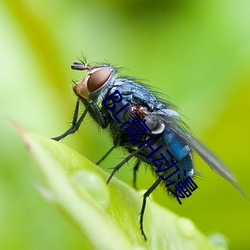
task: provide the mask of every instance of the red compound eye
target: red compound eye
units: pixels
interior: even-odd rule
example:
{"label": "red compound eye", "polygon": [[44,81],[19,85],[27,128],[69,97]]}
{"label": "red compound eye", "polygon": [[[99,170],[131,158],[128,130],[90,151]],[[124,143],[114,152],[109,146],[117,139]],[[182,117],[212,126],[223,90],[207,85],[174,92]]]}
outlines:
{"label": "red compound eye", "polygon": [[99,88],[107,81],[111,74],[109,70],[104,68],[96,71],[90,75],[88,80],[87,85],[89,91],[92,92],[98,89]]}

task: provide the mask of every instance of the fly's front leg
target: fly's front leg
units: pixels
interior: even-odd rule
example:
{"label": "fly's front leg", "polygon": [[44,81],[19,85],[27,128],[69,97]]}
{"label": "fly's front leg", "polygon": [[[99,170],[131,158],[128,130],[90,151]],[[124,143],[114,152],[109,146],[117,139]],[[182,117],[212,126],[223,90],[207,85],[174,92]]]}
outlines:
{"label": "fly's front leg", "polygon": [[140,215],[140,229],[142,234],[144,238],[144,240],[147,240],[147,238],[143,228],[143,219],[146,206],[146,201],[147,197],[151,194],[160,183],[162,181],[161,177],[159,177],[148,190],[144,193],[143,197],[143,201],[141,210]]}
{"label": "fly's front leg", "polygon": [[77,131],[79,128],[82,122],[88,111],[89,107],[89,105],[87,105],[85,110],[82,114],[78,121],[77,122],[78,117],[79,107],[79,98],[76,103],[71,127],[64,133],[62,135],[52,138],[54,140],[58,141],[62,139],[70,134],[71,134]]}
{"label": "fly's front leg", "polygon": [[97,103],[92,100],[90,100],[89,103],[90,107],[89,111],[92,116],[100,126],[104,129],[108,126],[108,123],[106,115],[102,111],[97,104]]}

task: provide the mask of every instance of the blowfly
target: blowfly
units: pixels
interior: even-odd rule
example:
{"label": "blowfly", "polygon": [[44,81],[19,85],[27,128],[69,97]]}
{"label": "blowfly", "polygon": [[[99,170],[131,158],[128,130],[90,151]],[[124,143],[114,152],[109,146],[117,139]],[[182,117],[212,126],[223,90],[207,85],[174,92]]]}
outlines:
{"label": "blowfly", "polygon": [[[146,199],[161,182],[168,188],[168,193],[177,197],[178,191],[176,194],[173,190],[180,186],[179,183],[194,176],[196,172],[192,156],[192,151],[194,151],[217,173],[223,177],[245,196],[243,192],[237,184],[234,176],[224,163],[219,159],[202,143],[191,134],[182,120],[174,105],[168,101],[158,97],[154,91],[150,90],[149,86],[141,83],[132,78],[118,76],[118,70],[109,64],[97,65],[91,66],[84,62],[74,62],[71,68],[75,70],[87,71],[87,75],[73,86],[73,90],[77,97],[75,109],[71,127],[63,134],[52,139],[58,141],[78,130],[87,113],[89,113],[96,123],[103,129],[108,129],[113,139],[113,146],[98,163],[100,163],[115,147],[123,147],[128,153],[127,157],[119,164],[115,167],[107,181],[108,184],[115,173],[128,161],[132,158],[136,157],[136,162],[133,169],[134,177],[133,182],[135,187],[136,177],[136,173],[141,164],[144,163],[150,167],[156,174],[156,180],[143,195],[143,199],[140,216],[140,229],[145,240],[146,240],[146,235],[143,228],[143,218],[146,205]],[[79,109],[80,101],[85,107],[84,112],[79,115]]]}

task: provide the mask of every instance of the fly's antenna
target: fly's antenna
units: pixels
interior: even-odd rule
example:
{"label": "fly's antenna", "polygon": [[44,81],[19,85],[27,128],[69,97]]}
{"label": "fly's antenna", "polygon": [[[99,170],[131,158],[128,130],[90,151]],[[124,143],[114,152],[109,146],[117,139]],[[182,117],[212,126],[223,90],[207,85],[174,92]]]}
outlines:
{"label": "fly's antenna", "polygon": [[89,70],[90,68],[87,63],[81,62],[76,61],[72,63],[74,64],[71,65],[71,69],[76,70]]}

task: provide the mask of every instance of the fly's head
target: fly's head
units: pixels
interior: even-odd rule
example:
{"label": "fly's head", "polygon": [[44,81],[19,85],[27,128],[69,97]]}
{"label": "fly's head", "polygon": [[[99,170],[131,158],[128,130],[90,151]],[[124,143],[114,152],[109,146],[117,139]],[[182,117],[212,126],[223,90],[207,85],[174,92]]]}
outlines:
{"label": "fly's head", "polygon": [[86,70],[87,72],[86,76],[83,79],[76,83],[73,89],[76,95],[82,99],[86,100],[86,101],[95,99],[93,100],[101,101],[101,100],[105,95],[105,88],[111,84],[115,80],[116,76],[116,72],[114,68],[109,65],[89,66],[88,64],[81,62],[74,62],[71,67],[72,69],[77,70]]}

